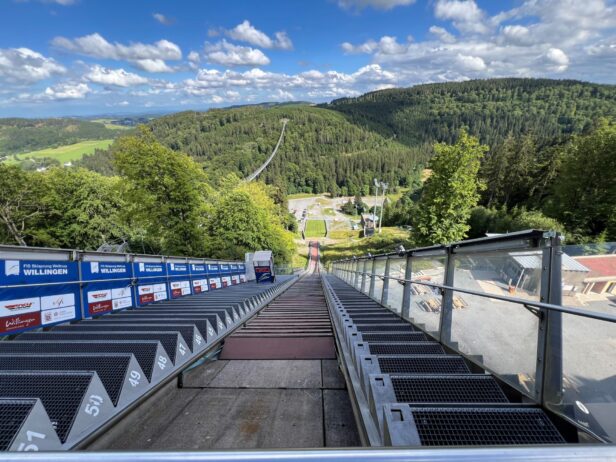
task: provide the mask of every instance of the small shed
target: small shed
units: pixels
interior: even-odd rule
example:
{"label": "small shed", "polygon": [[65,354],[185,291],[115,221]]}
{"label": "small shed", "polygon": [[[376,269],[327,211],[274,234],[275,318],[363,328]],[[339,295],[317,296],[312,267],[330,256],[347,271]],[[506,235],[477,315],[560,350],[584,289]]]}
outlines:
{"label": "small shed", "polygon": [[601,294],[607,294],[616,295],[616,254],[606,254],[602,255],[594,255],[574,257],[576,261],[589,268],[590,271],[584,281],[583,293],[587,294],[590,292]]}
{"label": "small shed", "polygon": [[[522,289],[532,293],[537,293],[540,289],[541,283],[542,251],[528,251],[526,252],[515,252],[509,253],[509,257],[506,261],[502,269],[503,276],[509,285],[518,289]],[[589,271],[589,269],[568,255],[563,253],[562,256],[562,277],[563,289],[571,292],[581,285]]]}
{"label": "small shed", "polygon": [[368,237],[374,235],[375,229],[378,223],[379,217],[374,214],[362,214],[360,223],[363,228],[363,236]]}
{"label": "small shed", "polygon": [[274,264],[272,252],[268,250],[254,252],[253,260],[253,264],[256,280],[257,283],[270,282],[274,283],[275,277],[274,268]]}

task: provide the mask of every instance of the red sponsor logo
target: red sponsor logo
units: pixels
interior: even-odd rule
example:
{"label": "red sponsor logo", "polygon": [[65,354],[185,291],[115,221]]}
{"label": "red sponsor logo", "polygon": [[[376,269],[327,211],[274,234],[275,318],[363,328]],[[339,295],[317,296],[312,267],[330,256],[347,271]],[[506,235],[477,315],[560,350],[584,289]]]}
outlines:
{"label": "red sponsor logo", "polygon": [[222,286],[225,287],[227,287],[228,284],[226,280],[223,280],[222,282]]}
{"label": "red sponsor logo", "polygon": [[143,294],[145,295],[141,295],[139,299],[140,300],[140,304],[144,304],[154,302],[154,294]]}
{"label": "red sponsor logo", "polygon": [[256,273],[269,273],[270,271],[270,267],[255,267],[254,269]]}
{"label": "red sponsor logo", "polygon": [[107,312],[112,311],[113,306],[112,301],[108,300],[110,301],[105,301],[93,303],[89,303],[88,307],[90,314],[98,314]]}
{"label": "red sponsor logo", "polygon": [[171,290],[171,294],[172,298],[177,298],[182,296],[182,289],[180,288],[178,289],[173,289]]}
{"label": "red sponsor logo", "polygon": [[201,293],[202,291],[202,290],[201,286],[194,286],[194,290],[193,288],[195,294]]}
{"label": "red sponsor logo", "polygon": [[103,298],[107,296],[107,293],[103,292],[105,293],[91,293],[92,298]]}
{"label": "red sponsor logo", "polygon": [[217,287],[215,282],[211,283],[210,284],[210,288],[215,289],[217,288],[215,287]]}
{"label": "red sponsor logo", "polygon": [[20,303],[8,305],[5,305],[5,308],[9,310],[18,310],[27,309],[33,306],[33,302],[27,302],[25,303]]}
{"label": "red sponsor logo", "polygon": [[40,312],[36,312],[31,314],[23,315],[19,315],[3,318],[1,319],[0,330],[1,333],[5,333],[19,330],[40,325],[41,321],[41,317]]}

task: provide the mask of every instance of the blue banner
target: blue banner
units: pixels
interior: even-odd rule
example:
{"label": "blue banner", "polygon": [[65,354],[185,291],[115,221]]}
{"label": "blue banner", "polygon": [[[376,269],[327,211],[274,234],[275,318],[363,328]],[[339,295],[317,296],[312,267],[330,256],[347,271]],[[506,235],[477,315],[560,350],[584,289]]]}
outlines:
{"label": "blue banner", "polygon": [[189,267],[188,263],[167,263],[167,273],[169,277],[169,286],[171,298],[177,298],[188,295],[191,295],[191,285]]}
{"label": "blue banner", "polygon": [[168,299],[166,269],[163,263],[134,262],[133,265],[134,274],[137,279],[137,302],[140,306],[159,301]]}
{"label": "blue banner", "polygon": [[49,284],[49,285],[7,288],[0,291],[0,335],[12,334],[26,330],[81,318],[81,310],[79,292],[79,271],[77,262],[32,260],[0,260],[0,286],[13,286],[29,284]]}
{"label": "blue banner", "polygon": [[208,291],[209,286],[207,274],[207,268],[206,264],[190,264],[190,275],[191,279],[192,291],[195,294],[197,294]]}
{"label": "blue banner", "polygon": [[129,308],[135,306],[134,295],[131,284],[132,280],[132,271],[130,263],[120,262],[105,262],[90,261],[81,263],[82,279],[85,281],[82,287],[85,313],[86,317],[103,314],[115,310],[119,310]]}
{"label": "blue banner", "polygon": [[220,276],[220,270],[219,265],[215,264],[209,264],[207,265],[209,285],[210,289],[215,289],[222,288],[222,282]]}

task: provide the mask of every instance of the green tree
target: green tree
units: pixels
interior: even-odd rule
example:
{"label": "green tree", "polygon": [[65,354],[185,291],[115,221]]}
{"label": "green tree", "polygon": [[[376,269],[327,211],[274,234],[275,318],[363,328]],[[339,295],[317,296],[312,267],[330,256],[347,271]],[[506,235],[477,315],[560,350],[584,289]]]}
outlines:
{"label": "green tree", "polygon": [[37,240],[44,245],[87,250],[94,250],[105,242],[114,242],[126,238],[128,234],[120,220],[120,210],[126,205],[119,192],[119,177],[107,177],[82,169],[55,168],[39,176],[46,186],[44,198],[45,213],[37,232]]}
{"label": "green tree", "polygon": [[272,213],[273,206],[263,206],[262,197],[256,200],[245,190],[239,188],[230,192],[223,192],[213,207],[213,211],[206,225],[207,232],[206,251],[208,256],[215,258],[243,259],[246,252],[264,249],[272,250],[277,262],[285,263],[290,262],[295,249],[292,234],[284,230],[278,222],[278,218]]}
{"label": "green tree", "polygon": [[16,166],[11,166],[0,163],[0,223],[4,229],[3,236],[3,242],[7,244],[17,244],[23,246],[33,243],[33,232],[38,221],[41,217],[44,209],[42,199],[44,188],[41,182],[37,178],[35,173],[26,172]]}
{"label": "green tree", "polygon": [[156,142],[148,131],[144,127],[138,136],[130,136],[119,139],[113,147],[115,167],[121,176],[124,195],[128,201],[123,214],[126,223],[134,230],[143,230],[137,234],[148,236],[158,246],[154,250],[170,255],[191,255],[198,256],[204,254],[204,223],[207,210],[206,200],[210,189],[206,183],[202,168],[186,155],[172,150]]}
{"label": "green tree", "polygon": [[595,131],[588,135],[575,137],[564,151],[559,175],[554,187],[554,194],[549,209],[567,228],[576,237],[587,236],[598,236],[605,232],[616,215],[616,184],[614,177],[616,170],[616,124],[603,120]]}
{"label": "green tree", "polygon": [[439,143],[434,146],[435,154],[430,161],[428,168],[432,170],[432,174],[425,183],[422,196],[418,205],[414,220],[414,238],[419,245],[446,243],[463,239],[469,228],[468,221],[472,208],[476,206],[480,196],[479,192],[484,186],[478,177],[480,162],[488,147],[480,144],[478,139],[468,135],[465,131],[461,131],[457,143],[453,145]]}

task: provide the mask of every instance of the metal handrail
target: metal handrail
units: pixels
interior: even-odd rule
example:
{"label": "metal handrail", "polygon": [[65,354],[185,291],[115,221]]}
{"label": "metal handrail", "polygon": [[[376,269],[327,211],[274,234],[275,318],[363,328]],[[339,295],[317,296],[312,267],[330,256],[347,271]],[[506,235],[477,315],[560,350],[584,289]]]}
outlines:
{"label": "metal handrail", "polygon": [[267,461],[286,462],[390,462],[412,461],[447,462],[454,460],[502,462],[551,461],[558,462],[577,461],[616,461],[616,447],[611,445],[562,445],[558,446],[546,446],[438,448],[374,449],[370,448],[350,449],[259,450],[247,451],[159,452],[22,452],[3,453],[3,462],[96,462],[100,461],[111,462],[263,462]]}
{"label": "metal handrail", "polygon": [[616,315],[611,315],[564,305],[556,305],[548,303],[495,294],[490,294],[483,292],[452,286],[450,286],[411,279],[397,278],[392,276],[378,275],[367,272],[363,272],[343,269],[339,270],[355,274],[366,275],[369,277],[378,277],[381,279],[387,279],[394,280],[404,285],[408,283],[422,285],[440,289],[463,293],[517,304],[525,305],[541,309],[558,311],[558,312],[580,316],[609,322],[616,323]]}

